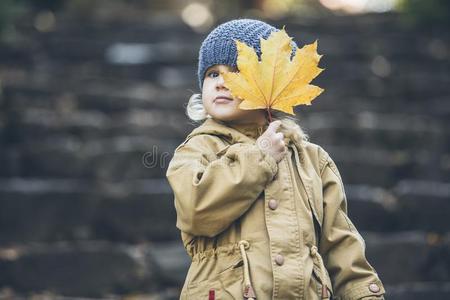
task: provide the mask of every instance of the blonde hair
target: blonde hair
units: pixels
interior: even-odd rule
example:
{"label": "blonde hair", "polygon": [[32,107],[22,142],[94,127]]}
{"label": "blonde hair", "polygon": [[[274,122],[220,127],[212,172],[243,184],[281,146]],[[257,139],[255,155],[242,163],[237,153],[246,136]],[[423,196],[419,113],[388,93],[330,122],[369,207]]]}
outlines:
{"label": "blonde hair", "polygon": [[196,93],[198,94],[193,94],[189,99],[186,109],[186,113],[187,115],[192,121],[197,122],[201,122],[208,118],[208,114],[203,105],[203,102],[201,94]]}
{"label": "blonde hair", "polygon": [[[290,138],[294,141],[300,144],[304,141],[308,141],[309,137],[300,126],[296,118],[288,114],[278,111],[272,111],[272,120],[281,120],[282,124],[280,130],[285,136]],[[201,123],[206,119],[211,117],[207,112],[203,105],[203,102],[201,94],[193,94],[189,99],[188,103],[186,107],[186,113],[189,118],[196,123]]]}

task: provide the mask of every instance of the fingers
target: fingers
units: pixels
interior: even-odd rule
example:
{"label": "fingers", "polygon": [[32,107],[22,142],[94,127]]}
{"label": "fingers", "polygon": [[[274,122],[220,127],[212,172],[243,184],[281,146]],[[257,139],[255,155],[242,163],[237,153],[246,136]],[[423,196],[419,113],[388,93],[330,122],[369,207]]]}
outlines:
{"label": "fingers", "polygon": [[283,144],[282,148],[277,151],[275,155],[275,158],[277,162],[279,162],[287,155],[288,151],[286,147],[284,147],[284,141]]}
{"label": "fingers", "polygon": [[257,141],[258,147],[264,151],[264,152],[268,153],[273,157],[279,162],[287,153],[287,148],[284,141],[284,134],[281,132],[277,132],[282,124],[281,120],[277,120],[270,123],[264,134],[259,137]]}
{"label": "fingers", "polygon": [[278,133],[275,133],[275,138],[279,140],[283,140],[284,138],[284,134],[280,132],[276,132]]}
{"label": "fingers", "polygon": [[280,127],[281,123],[280,119],[275,121],[271,122],[268,127],[267,130],[267,131],[276,132],[279,127]]}
{"label": "fingers", "polygon": [[284,136],[283,133],[279,132],[273,135],[272,144],[273,147],[279,152],[284,150],[285,148]]}
{"label": "fingers", "polygon": [[271,144],[279,149],[279,150],[284,149],[285,145],[284,140],[284,134],[281,132],[274,132],[276,133],[272,133]]}
{"label": "fingers", "polygon": [[279,139],[275,144],[275,146],[279,149],[277,150],[282,151],[286,149],[284,140],[283,139]]}

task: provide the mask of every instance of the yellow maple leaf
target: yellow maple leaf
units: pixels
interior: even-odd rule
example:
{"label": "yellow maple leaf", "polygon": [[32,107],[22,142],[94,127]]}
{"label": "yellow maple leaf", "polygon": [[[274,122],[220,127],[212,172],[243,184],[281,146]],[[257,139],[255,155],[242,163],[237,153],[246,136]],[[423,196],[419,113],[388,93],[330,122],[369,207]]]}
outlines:
{"label": "yellow maple leaf", "polygon": [[297,50],[291,60],[292,52],[291,39],[283,29],[272,33],[267,40],[261,38],[261,62],[254,49],[239,41],[235,41],[238,52],[237,65],[240,72],[228,72],[223,74],[225,85],[230,91],[233,96],[243,100],[240,104],[240,109],[267,109],[270,118],[270,108],[294,115],[293,107],[300,104],[311,105],[311,101],[323,92],[323,88],[308,84],[324,70],[317,66],[321,57],[317,52],[317,41]]}

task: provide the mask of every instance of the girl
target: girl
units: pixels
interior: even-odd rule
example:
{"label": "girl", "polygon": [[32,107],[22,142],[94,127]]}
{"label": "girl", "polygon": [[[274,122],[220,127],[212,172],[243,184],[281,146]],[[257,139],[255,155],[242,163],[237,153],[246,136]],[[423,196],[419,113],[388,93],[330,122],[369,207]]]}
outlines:
{"label": "girl", "polygon": [[176,149],[166,174],[174,193],[178,227],[186,250],[193,260],[181,293],[181,299],[349,299],[383,299],[385,290],[375,271],[366,260],[364,241],[348,217],[346,198],[339,172],[327,152],[317,145],[309,142],[299,126],[279,113],[274,116],[276,120],[267,125],[266,110],[242,110],[238,108],[241,100],[234,98],[224,84],[221,72],[236,70],[237,57],[235,39],[239,40],[254,48],[260,56],[260,38],[267,38],[275,28],[261,21],[242,19],[224,23],[212,31],[203,42],[199,53],[198,79],[202,94],[192,96],[186,109],[191,119],[205,121],[189,134],[185,141]]}

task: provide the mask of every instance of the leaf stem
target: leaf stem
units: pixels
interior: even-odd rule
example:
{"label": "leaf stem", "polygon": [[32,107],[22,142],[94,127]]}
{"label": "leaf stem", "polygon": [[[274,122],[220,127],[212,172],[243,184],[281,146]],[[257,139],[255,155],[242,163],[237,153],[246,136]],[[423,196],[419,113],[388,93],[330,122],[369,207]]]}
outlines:
{"label": "leaf stem", "polygon": [[270,107],[267,107],[267,110],[269,121],[270,124],[272,121],[272,117]]}

